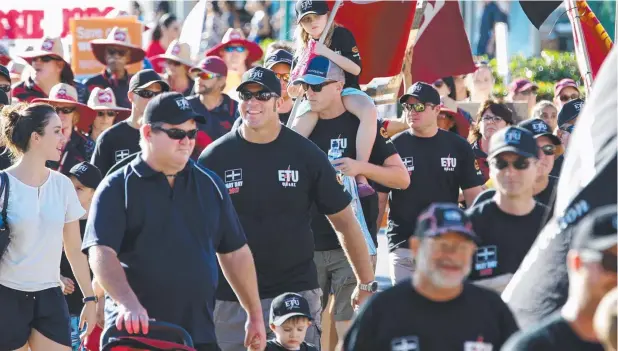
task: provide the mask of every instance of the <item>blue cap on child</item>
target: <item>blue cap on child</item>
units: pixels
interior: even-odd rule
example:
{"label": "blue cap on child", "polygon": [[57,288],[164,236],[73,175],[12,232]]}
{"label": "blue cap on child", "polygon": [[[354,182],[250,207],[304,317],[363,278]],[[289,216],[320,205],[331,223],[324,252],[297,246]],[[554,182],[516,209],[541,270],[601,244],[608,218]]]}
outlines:
{"label": "blue cap on child", "polygon": [[270,323],[280,327],[288,319],[295,316],[302,316],[306,317],[310,320],[312,320],[308,301],[300,295],[295,293],[285,293],[278,296],[271,302],[270,317]]}

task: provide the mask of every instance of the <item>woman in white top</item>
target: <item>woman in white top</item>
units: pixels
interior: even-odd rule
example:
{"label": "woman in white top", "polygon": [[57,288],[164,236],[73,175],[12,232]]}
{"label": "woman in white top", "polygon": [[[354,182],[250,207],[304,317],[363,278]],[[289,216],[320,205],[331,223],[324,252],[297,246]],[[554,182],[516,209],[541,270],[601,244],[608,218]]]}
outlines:
{"label": "woman in white top", "polygon": [[3,109],[1,120],[1,136],[10,151],[16,158],[15,164],[7,169],[9,190],[7,212],[7,220],[11,234],[8,246],[0,259],[0,350],[67,351],[71,347],[69,316],[67,306],[60,288],[59,271],[63,242],[66,255],[85,298],[86,302],[81,314],[80,325],[88,324],[85,334],[89,334],[96,324],[95,301],[92,289],[87,258],[81,251],[81,239],[78,221],[85,213],[79,202],[76,192],[69,178],[44,166],[47,160],[59,161],[66,140],[61,131],[62,127],[61,120],[52,106],[41,103],[31,104],[21,104]]}

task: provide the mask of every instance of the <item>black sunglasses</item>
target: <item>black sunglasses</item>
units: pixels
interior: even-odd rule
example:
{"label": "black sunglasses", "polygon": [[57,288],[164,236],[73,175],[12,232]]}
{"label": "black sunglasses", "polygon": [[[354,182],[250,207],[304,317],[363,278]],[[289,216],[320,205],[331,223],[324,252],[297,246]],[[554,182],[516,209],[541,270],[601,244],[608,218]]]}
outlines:
{"label": "black sunglasses", "polygon": [[618,257],[612,253],[606,252],[601,252],[589,250],[585,250],[581,253],[583,261],[592,262],[597,262],[602,266],[605,271],[614,273],[618,272]]}
{"label": "black sunglasses", "polygon": [[571,95],[560,95],[559,99],[560,99],[561,102],[566,102],[577,99],[579,98],[579,94],[573,94]]}
{"label": "black sunglasses", "polygon": [[111,117],[116,117],[118,113],[115,111],[97,111],[97,116],[100,117],[106,117],[104,116]]}
{"label": "black sunglasses", "polygon": [[247,90],[244,90],[239,92],[239,96],[242,101],[248,101],[255,97],[258,101],[262,101],[264,102],[269,100],[272,98],[276,98],[279,96],[275,93],[263,90],[256,92],[251,92]]}
{"label": "black sunglasses", "polygon": [[141,97],[146,99],[150,99],[162,93],[160,92],[155,92],[147,90],[134,90],[134,93]]}
{"label": "black sunglasses", "polygon": [[548,144],[543,146],[539,149],[543,152],[542,153],[548,156],[551,156],[555,154],[556,152],[556,146],[552,144]]}
{"label": "black sunglasses", "polygon": [[490,165],[491,163],[496,169],[501,170],[505,169],[506,168],[510,165],[511,165],[517,170],[524,170],[528,168],[530,164],[530,160],[522,156],[519,156],[514,162],[510,163],[502,158],[498,157],[490,161]]}
{"label": "black sunglasses", "polygon": [[10,92],[11,90],[11,86],[9,85],[0,85],[0,90],[6,93]]}
{"label": "black sunglasses", "polygon": [[152,129],[164,132],[170,139],[177,140],[182,140],[186,137],[191,140],[195,139],[197,135],[198,131],[198,129],[194,129],[187,131],[181,129],[175,128],[166,129],[161,127],[155,126],[153,126]]}
{"label": "black sunglasses", "polygon": [[70,114],[74,112],[78,108],[74,107],[55,107],[55,109],[56,113],[61,114],[59,113],[66,114]]}
{"label": "black sunglasses", "polygon": [[35,61],[39,60],[45,63],[52,61],[54,61],[58,60],[58,59],[52,56],[43,56],[41,57],[37,57],[32,60]]}
{"label": "black sunglasses", "polygon": [[182,63],[172,60],[166,60],[166,64],[169,65],[174,66],[178,66],[182,65]]}
{"label": "black sunglasses", "polygon": [[126,55],[128,51],[123,49],[109,48],[105,51],[107,51],[107,54],[111,56],[115,55],[124,56]]}
{"label": "black sunglasses", "polygon": [[324,87],[333,83],[335,83],[335,81],[327,81],[329,82],[324,82],[319,84],[315,84],[315,85],[305,83],[301,83],[303,90],[307,91],[310,87],[312,91],[318,93],[322,91]]}

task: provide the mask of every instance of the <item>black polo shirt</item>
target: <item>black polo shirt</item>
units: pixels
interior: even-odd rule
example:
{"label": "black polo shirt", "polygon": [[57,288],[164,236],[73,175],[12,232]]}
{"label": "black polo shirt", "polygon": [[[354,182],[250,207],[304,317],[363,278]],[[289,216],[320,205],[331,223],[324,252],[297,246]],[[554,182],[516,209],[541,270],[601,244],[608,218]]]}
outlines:
{"label": "black polo shirt", "polygon": [[407,242],[414,232],[418,215],[434,202],[444,202],[457,203],[460,188],[463,190],[482,185],[483,181],[477,173],[474,154],[468,142],[457,134],[446,131],[440,129],[433,137],[426,138],[413,135],[409,130],[399,134],[393,139],[393,143],[402,158],[410,176],[410,185],[406,190],[389,189],[378,185],[376,189],[381,192],[389,193],[390,210],[388,218],[389,223],[387,235],[389,246],[391,252],[398,248],[407,248]]}
{"label": "black polo shirt", "polygon": [[[314,251],[314,239],[311,229],[311,208],[314,204],[324,214],[336,214],[349,205],[350,197],[337,180],[336,174],[327,157],[315,144],[282,125],[276,140],[266,144],[251,143],[244,139],[238,130],[229,133],[206,148],[200,157],[200,164],[212,170],[223,178],[246,234],[255,261],[261,299],[275,297],[286,292],[299,292],[318,288],[317,272],[313,261]],[[217,293],[217,299],[232,301],[237,300],[228,284],[223,281]]]}
{"label": "black polo shirt", "polygon": [[88,88],[88,97],[90,93],[96,86],[103,89],[107,88],[111,88],[114,94],[116,100],[116,104],[120,107],[131,108],[131,103],[128,98],[129,82],[131,77],[126,71],[124,77],[118,80],[109,69],[105,69],[101,74],[86,79],[83,84]]}
{"label": "black polo shirt", "polygon": [[92,157],[91,163],[99,168],[102,174],[106,174],[113,165],[128,156],[139,151],[140,151],[139,141],[140,137],[140,133],[138,129],[132,127],[129,120],[125,120],[114,125],[102,133],[97,140]]}
{"label": "black polo shirt", "polygon": [[[356,139],[360,122],[358,117],[346,111],[343,115],[330,119],[319,119],[309,138],[327,155],[332,144],[336,144],[343,152],[343,156],[355,159],[357,155],[356,146]],[[315,208],[312,226],[315,237],[315,251],[325,251],[337,249],[341,247],[336,234],[326,216]],[[378,121],[375,139],[368,163],[381,166],[387,158],[398,153],[390,139],[381,135],[382,123]],[[378,194],[374,194],[360,199],[366,224],[376,247],[378,227],[377,221],[378,213]],[[376,185],[374,181],[369,181],[370,185]]]}
{"label": "black polo shirt", "polygon": [[194,111],[206,117],[206,123],[198,123],[197,126],[199,131],[194,152],[194,158],[195,160],[208,145],[219,138],[232,129],[232,127],[239,116],[238,111],[238,103],[225,94],[222,94],[223,100],[220,105],[209,111],[201,102],[198,94],[187,98]]}
{"label": "black polo shirt", "polygon": [[[216,253],[229,253],[237,250],[246,244],[245,236],[224,184],[218,176],[191,161],[177,176],[172,189],[163,173],[152,170],[141,156],[135,158],[131,163],[107,176],[97,189],[92,202],[82,248],[85,254],[90,246],[101,245],[107,246],[116,251],[130,285],[151,318],[180,325],[190,333],[195,343],[215,343],[214,326],[212,316],[219,277]],[[112,300],[108,297],[106,301],[106,326],[113,325],[116,311]]]}

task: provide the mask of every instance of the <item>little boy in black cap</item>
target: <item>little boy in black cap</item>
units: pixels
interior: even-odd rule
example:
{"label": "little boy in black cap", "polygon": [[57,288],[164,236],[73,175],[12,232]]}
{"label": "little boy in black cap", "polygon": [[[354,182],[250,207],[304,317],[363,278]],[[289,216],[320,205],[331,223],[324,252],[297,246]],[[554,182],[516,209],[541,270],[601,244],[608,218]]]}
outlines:
{"label": "little boy in black cap", "polygon": [[268,341],[265,351],[293,350],[308,351],[318,351],[317,347],[304,341],[306,333],[313,319],[311,315],[308,301],[300,295],[295,293],[285,293],[275,298],[272,302],[270,312],[270,328],[276,336],[274,340]]}

